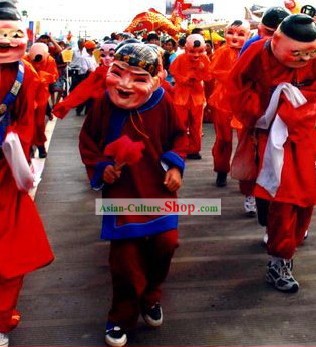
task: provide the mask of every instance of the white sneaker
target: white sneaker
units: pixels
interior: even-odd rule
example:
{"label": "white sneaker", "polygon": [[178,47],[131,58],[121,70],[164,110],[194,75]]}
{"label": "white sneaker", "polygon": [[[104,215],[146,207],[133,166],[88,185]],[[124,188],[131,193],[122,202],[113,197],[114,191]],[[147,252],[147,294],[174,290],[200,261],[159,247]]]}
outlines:
{"label": "white sneaker", "polygon": [[308,238],[308,234],[309,230],[307,229],[305,232],[304,236],[304,240],[306,240]]}
{"label": "white sneaker", "polygon": [[0,331],[0,346],[3,347],[8,347],[9,345],[9,338],[8,334],[2,333]]}
{"label": "white sneaker", "polygon": [[255,197],[253,196],[247,196],[245,197],[244,206],[245,212],[247,216],[253,217],[255,216],[257,212],[256,205]]}
{"label": "white sneaker", "polygon": [[268,239],[268,235],[266,231],[263,237],[263,242],[266,246],[267,245]]}

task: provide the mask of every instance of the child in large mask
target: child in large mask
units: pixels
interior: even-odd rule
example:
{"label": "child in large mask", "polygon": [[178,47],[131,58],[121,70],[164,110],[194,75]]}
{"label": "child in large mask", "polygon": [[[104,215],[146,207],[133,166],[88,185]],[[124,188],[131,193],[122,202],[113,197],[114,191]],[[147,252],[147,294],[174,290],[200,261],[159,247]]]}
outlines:
{"label": "child in large mask", "polygon": [[257,202],[259,220],[266,225],[268,234],[267,251],[270,257],[266,271],[266,281],[282,292],[296,292],[300,285],[293,275],[293,260],[296,249],[302,241],[309,225],[316,200],[315,151],[315,128],[316,114],[315,110],[316,50],[316,26],[313,18],[304,14],[297,14],[286,17],[270,39],[255,42],[241,55],[230,74],[229,85],[229,93],[230,105],[235,115],[250,132],[255,129],[257,152],[258,175],[254,192]]}
{"label": "child in large mask", "polygon": [[[83,125],[80,135],[80,153],[93,189],[102,189],[102,198],[129,199],[176,198],[176,192],[181,186],[186,146],[186,130],[179,121],[176,115],[169,95],[159,85],[158,52],[150,45],[138,42],[122,44],[116,51],[115,58],[108,72],[106,80],[107,89],[102,97],[95,99],[92,108]],[[111,240],[109,261],[113,287],[113,296],[105,333],[105,341],[110,346],[124,346],[127,341],[127,331],[134,327],[140,313],[149,326],[158,327],[163,323],[163,315],[161,305],[161,286],[167,275],[174,252],[178,245],[177,216],[171,215],[156,216],[134,215],[103,215],[101,239]],[[135,165],[116,165],[114,157],[105,154],[104,150],[115,141],[122,139],[125,134],[134,142],[141,142],[144,148],[142,156]]]}
{"label": "child in large mask", "polygon": [[203,80],[208,80],[210,77],[210,61],[206,54],[206,45],[203,36],[199,34],[192,34],[187,37],[185,45],[185,52],[177,56],[175,60],[171,64],[169,70],[174,77],[175,83],[173,90],[173,99],[178,116],[183,123],[187,127],[188,133],[188,140],[187,159],[198,160],[202,158],[200,153],[201,149],[203,112],[206,101],[204,91]]}
{"label": "child in large mask", "polygon": [[[28,192],[32,182],[27,183],[26,178],[17,167],[17,162],[25,162],[27,166],[30,161],[30,149],[33,142],[34,126],[34,112],[36,97],[40,82],[37,74],[29,63],[22,60],[26,50],[27,36],[14,1],[0,1],[0,43],[1,47],[0,58],[1,79],[0,94],[0,222],[0,346],[9,346],[9,334],[18,324],[20,320],[20,315],[16,308],[23,281],[26,274],[50,263],[53,259],[53,255],[47,239],[43,225],[35,205]],[[10,146],[11,151],[4,150]]]}
{"label": "child in large mask", "polygon": [[235,20],[225,28],[225,35],[226,43],[214,52],[211,67],[211,71],[214,82],[214,90],[208,100],[208,104],[212,107],[213,113],[213,120],[216,138],[212,149],[212,153],[214,162],[214,170],[217,174],[216,183],[218,187],[226,186],[227,180],[227,175],[230,170],[230,164],[232,152],[233,130],[231,124],[233,117],[233,113],[224,105],[230,101],[226,98],[228,77],[233,65],[238,58],[239,53],[243,45],[250,35],[250,26],[248,21]]}

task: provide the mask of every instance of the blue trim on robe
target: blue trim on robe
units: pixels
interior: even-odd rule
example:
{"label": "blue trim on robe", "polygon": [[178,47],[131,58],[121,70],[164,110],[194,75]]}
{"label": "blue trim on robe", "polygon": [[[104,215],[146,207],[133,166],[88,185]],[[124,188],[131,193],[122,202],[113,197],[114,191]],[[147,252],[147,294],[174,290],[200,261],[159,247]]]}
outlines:
{"label": "blue trim on robe", "polygon": [[3,141],[4,141],[6,136],[7,128],[11,123],[11,115],[9,110],[9,106],[14,103],[15,100],[22,84],[24,79],[24,63],[20,60],[18,64],[18,69],[16,78],[10,90],[5,96],[1,103],[0,104],[6,107],[6,108],[5,112],[1,115],[0,116],[0,147],[2,147]]}
{"label": "blue trim on robe", "polygon": [[[165,93],[163,88],[159,87],[159,88],[155,90],[147,102],[136,110],[132,109],[125,109],[119,108],[114,106],[113,110],[110,116],[109,126],[109,130],[107,136],[105,140],[105,144],[109,144],[117,139],[121,136],[122,130],[128,117],[130,116],[131,112],[136,112],[141,113],[149,110],[155,107],[162,99]],[[108,92],[105,97],[109,100]]]}
{"label": "blue trim on robe", "polygon": [[165,152],[161,157],[161,160],[169,166],[169,168],[173,167],[177,167],[180,171],[182,176],[185,168],[185,161],[176,153],[172,151],[167,151],[169,152]]}
{"label": "blue trim on robe", "polygon": [[101,190],[106,183],[103,180],[103,173],[105,168],[109,165],[114,165],[114,162],[112,161],[108,161],[106,162],[100,162],[95,165],[95,168],[93,176],[90,181],[90,185],[93,190]]}
{"label": "blue trim on robe", "polygon": [[[119,226],[116,225],[117,216],[113,215],[103,215],[102,222],[101,239],[106,240],[115,240],[141,237],[155,235],[178,227],[178,215],[172,215],[171,214],[157,217],[153,220],[142,223],[129,223]],[[111,143],[121,136],[122,130],[125,123],[131,112],[136,111],[140,113],[153,109],[162,99],[165,93],[163,88],[160,87],[154,91],[152,95],[148,101],[136,110],[130,109],[131,110],[126,110],[114,107],[110,118],[109,130],[105,142],[107,144]],[[174,163],[178,163],[180,168],[182,167],[175,157],[176,155],[174,152],[174,156],[170,154],[166,156],[174,165],[179,166]],[[108,93],[106,97],[108,98]]]}
{"label": "blue trim on robe", "polygon": [[113,215],[103,215],[101,235],[101,239],[106,240],[114,240],[134,238],[142,237],[146,236],[150,236],[164,232],[173,229],[177,229],[178,225],[178,215],[171,215],[167,215],[161,216],[153,220],[149,221],[145,223],[130,223],[119,226],[116,225],[116,220],[117,216]]}
{"label": "blue trim on robe", "polygon": [[[114,107],[112,112],[110,116],[109,127],[109,131],[107,132],[107,136],[105,140],[105,145],[106,145],[114,141],[120,137],[124,126],[128,117],[129,117],[132,110],[128,110],[116,107]],[[90,181],[91,188],[95,190],[100,190],[105,185],[102,178],[104,169],[108,165],[113,165],[113,162],[98,162],[94,168],[95,171],[93,176]],[[137,110],[140,113],[151,109],[155,107],[162,99],[165,92],[163,88],[159,87],[159,88],[155,90],[149,100]],[[110,100],[107,91],[106,96],[107,101]]]}

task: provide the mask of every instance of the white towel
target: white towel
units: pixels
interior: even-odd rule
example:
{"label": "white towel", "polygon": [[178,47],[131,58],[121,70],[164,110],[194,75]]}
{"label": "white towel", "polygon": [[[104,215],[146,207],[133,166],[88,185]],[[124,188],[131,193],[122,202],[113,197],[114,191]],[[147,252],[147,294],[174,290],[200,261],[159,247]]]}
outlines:
{"label": "white towel", "polygon": [[29,165],[27,161],[22,147],[20,141],[18,134],[13,132],[9,132],[6,137],[2,145],[2,149],[5,157],[10,167],[18,189],[27,192],[37,184],[39,183],[40,179],[37,173],[34,172],[34,167]]}
{"label": "white towel", "polygon": [[256,124],[256,128],[268,129],[272,121],[273,123],[270,130],[268,139],[264,154],[263,162],[261,170],[257,178],[256,182],[268,191],[271,196],[275,196],[280,185],[281,179],[281,175],[284,162],[284,148],[283,146],[288,136],[288,130],[286,125],[276,113],[278,106],[281,92],[285,92],[284,93],[295,109],[296,108],[308,102],[298,88],[289,83],[281,83],[275,90],[272,96],[268,107],[263,116],[259,118]]}

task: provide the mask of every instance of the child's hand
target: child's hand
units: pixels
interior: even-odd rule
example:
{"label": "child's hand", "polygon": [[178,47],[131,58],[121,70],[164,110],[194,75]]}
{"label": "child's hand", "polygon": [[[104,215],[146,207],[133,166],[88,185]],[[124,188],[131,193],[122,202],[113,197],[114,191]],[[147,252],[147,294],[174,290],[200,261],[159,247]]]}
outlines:
{"label": "child's hand", "polygon": [[165,179],[164,183],[168,190],[172,192],[176,191],[181,187],[182,183],[182,179],[181,174],[178,168],[171,168],[166,172]]}
{"label": "child's hand", "polygon": [[109,183],[107,184],[112,184],[118,180],[121,174],[121,168],[118,169],[111,165],[108,165],[104,170],[103,174],[103,178],[104,182]]}

